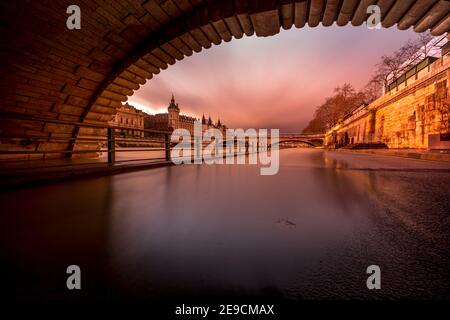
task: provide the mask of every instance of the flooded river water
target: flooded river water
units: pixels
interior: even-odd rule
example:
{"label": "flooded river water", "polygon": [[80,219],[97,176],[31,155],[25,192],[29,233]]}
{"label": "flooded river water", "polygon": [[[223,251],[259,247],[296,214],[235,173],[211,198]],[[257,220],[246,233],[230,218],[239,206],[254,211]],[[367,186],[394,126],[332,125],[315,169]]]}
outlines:
{"label": "flooded river water", "polygon": [[[75,296],[79,299],[142,298],[146,299],[159,298],[233,295],[252,296],[273,295],[289,300],[332,298],[450,298],[450,164],[389,157],[330,152],[311,149],[290,149],[280,151],[280,172],[273,176],[261,176],[257,165],[194,165],[170,167],[11,191],[0,194],[1,214],[1,261],[3,282],[12,297],[38,299],[72,299],[74,294],[66,289],[66,266],[79,265],[82,272],[82,290]],[[382,273],[382,289],[374,292],[366,288],[366,268],[370,265],[379,265]]]}

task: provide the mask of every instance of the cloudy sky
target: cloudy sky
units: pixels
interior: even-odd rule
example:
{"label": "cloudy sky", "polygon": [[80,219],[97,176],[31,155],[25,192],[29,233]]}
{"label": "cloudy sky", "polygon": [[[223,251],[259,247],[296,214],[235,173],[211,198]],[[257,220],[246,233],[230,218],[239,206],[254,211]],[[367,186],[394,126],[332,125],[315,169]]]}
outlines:
{"label": "cloudy sky", "polygon": [[188,57],[163,71],[145,84],[129,99],[129,103],[149,113],[165,112],[173,92],[183,113],[198,117],[210,115],[216,121],[218,116],[228,127],[280,128],[282,132],[300,132],[311,118],[317,105],[339,85],[349,81],[357,90],[366,84],[374,70],[380,56],[398,48],[406,41],[415,37],[412,30],[400,31],[395,28],[376,30],[370,30],[365,27],[324,27],[283,30],[278,35],[266,38],[248,37],[221,44]]}

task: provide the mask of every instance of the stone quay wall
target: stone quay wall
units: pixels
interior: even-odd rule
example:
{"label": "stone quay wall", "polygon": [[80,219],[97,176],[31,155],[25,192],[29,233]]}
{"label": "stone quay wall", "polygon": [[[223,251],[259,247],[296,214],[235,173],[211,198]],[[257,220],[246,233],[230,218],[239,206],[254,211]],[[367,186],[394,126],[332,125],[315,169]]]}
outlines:
{"label": "stone quay wall", "polygon": [[364,112],[359,108],[355,111],[359,112],[358,116],[351,115],[345,120],[330,130],[326,135],[325,143],[329,145],[336,141],[340,143],[345,135],[350,143],[384,143],[390,148],[405,148],[428,149],[428,137],[433,134],[448,133],[448,127],[450,116],[444,105],[448,105],[450,94],[449,88],[450,68],[450,55],[446,54],[421,71],[417,75],[407,79],[405,83],[387,93],[364,108]]}

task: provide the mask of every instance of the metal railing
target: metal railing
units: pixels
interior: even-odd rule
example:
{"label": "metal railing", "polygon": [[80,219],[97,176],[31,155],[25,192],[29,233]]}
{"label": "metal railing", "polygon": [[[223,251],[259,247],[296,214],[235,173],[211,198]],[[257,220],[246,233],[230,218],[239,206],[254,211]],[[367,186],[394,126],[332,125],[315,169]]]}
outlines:
{"label": "metal railing", "polygon": [[[38,160],[46,160],[42,167],[65,166],[70,165],[105,164],[112,165],[120,163],[143,161],[171,161],[171,148],[170,131],[116,126],[112,126],[105,124],[79,122],[20,114],[0,112],[0,164],[18,160],[29,160],[21,163],[29,162],[30,158]],[[18,129],[26,127],[28,122],[41,123],[40,130],[25,130],[23,134],[10,134],[16,130],[3,130],[4,126],[11,126],[10,122],[16,120],[23,121],[18,124]],[[286,138],[291,141],[301,139],[323,139],[324,135],[291,133],[281,134],[277,146],[281,146]],[[65,130],[62,134],[57,130],[46,132],[44,126],[49,125],[56,125]],[[78,159],[72,157],[77,154],[95,154],[95,162],[89,162],[85,159],[93,158],[88,156]],[[254,152],[249,150],[249,145],[246,140],[243,151],[239,150],[236,154],[248,154]],[[238,148],[237,138],[232,140],[234,151]],[[83,128],[95,130],[89,134],[82,132]],[[226,150],[228,140],[223,141],[224,155]],[[209,142],[203,141],[201,147],[202,151]],[[127,136],[124,132],[131,132],[140,134]],[[118,155],[129,154],[129,156],[118,159]],[[257,141],[256,151],[263,146]],[[264,147],[271,150],[271,141]],[[139,157],[138,154],[147,156],[151,153],[152,157]],[[46,144],[51,144],[52,148],[48,149]],[[14,155],[23,156],[17,160]],[[70,158],[67,162],[60,160]],[[54,160],[56,165],[49,164]],[[196,152],[193,147],[194,158]]]}
{"label": "metal railing", "polygon": [[[80,163],[72,160],[73,164],[97,164],[104,160],[110,165],[120,162],[154,160],[170,161],[170,131],[147,129],[105,125],[107,124],[78,122],[14,113],[0,112],[0,133],[0,160],[29,160],[33,155],[35,159],[48,160],[48,155],[63,155],[57,159],[70,158],[77,154],[97,154],[97,161]],[[50,124],[60,126],[65,132],[54,133],[50,132],[43,134],[34,130],[20,130],[27,127],[26,123],[17,124],[18,130],[4,130],[6,126],[11,126],[4,121],[10,122],[16,120],[37,123],[41,123],[43,127]],[[118,160],[117,154],[127,152],[154,152],[163,152],[163,156],[159,157],[128,159]],[[81,131],[74,137],[75,128],[82,129],[94,129],[95,133],[91,134]],[[122,133],[131,131],[138,134],[127,135]],[[102,159],[103,153],[107,153],[106,159]],[[50,143],[53,148],[46,148]],[[53,146],[60,146],[56,150]],[[13,157],[15,155],[24,157]],[[43,156],[38,158],[39,154]]]}

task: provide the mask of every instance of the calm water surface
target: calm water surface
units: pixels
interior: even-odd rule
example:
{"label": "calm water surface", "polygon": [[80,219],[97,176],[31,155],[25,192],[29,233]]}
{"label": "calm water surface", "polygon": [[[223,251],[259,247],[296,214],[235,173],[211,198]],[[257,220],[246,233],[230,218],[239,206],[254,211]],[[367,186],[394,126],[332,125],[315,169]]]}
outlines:
{"label": "calm water surface", "polygon": [[[450,298],[450,204],[450,165],[433,162],[376,156],[335,153],[309,149],[281,150],[281,166],[278,176],[261,176],[257,165],[170,167],[100,178],[13,191],[0,194],[2,213],[1,236],[1,264],[6,285],[14,298],[51,299],[70,299],[75,294],[66,290],[66,266],[74,264],[81,266],[83,288],[75,297],[82,299],[141,298],[159,298],[234,295],[252,296],[273,295],[289,300],[327,298]],[[366,268],[374,263],[382,269],[382,290],[375,292],[366,289]]]}

